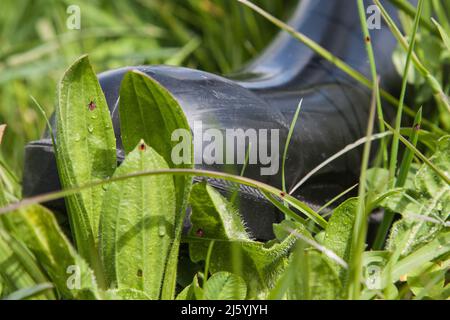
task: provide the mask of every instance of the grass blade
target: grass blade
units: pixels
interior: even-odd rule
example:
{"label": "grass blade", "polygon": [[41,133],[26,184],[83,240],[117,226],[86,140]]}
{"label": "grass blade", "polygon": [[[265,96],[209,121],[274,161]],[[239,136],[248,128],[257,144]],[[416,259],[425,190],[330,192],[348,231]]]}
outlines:
{"label": "grass blade", "polygon": [[[414,154],[410,149],[406,150],[401,163],[400,169],[396,183],[396,187],[403,187],[406,181],[409,170],[410,169]],[[419,139],[419,134],[422,118],[422,108],[420,108],[416,115],[410,136],[409,140],[414,147],[416,147]]]}
{"label": "grass blade", "polygon": [[360,296],[361,286],[362,262],[362,256],[364,251],[367,231],[366,188],[367,180],[366,174],[370,156],[371,144],[372,140],[368,138],[373,134],[376,103],[377,90],[378,86],[374,86],[366,136],[367,140],[364,145],[364,147],[358,191],[358,201],[356,215],[353,230],[349,268],[348,299],[358,300]]}
{"label": "grass blade", "polygon": [[24,300],[32,298],[43,293],[44,292],[53,288],[53,285],[50,283],[42,283],[31,287],[20,289],[2,299],[5,300]]}
{"label": "grass blade", "polygon": [[383,138],[393,134],[390,132],[385,132],[383,133],[375,134],[369,137],[364,137],[348,145],[341,150],[336,153],[314,168],[299,181],[289,192],[289,194],[293,194],[299,188],[309,179],[316,173],[321,169],[336,159],[348,152],[364,144],[368,141],[372,141]]}
{"label": "grass blade", "polygon": [[[399,132],[401,125],[404,102],[408,81],[408,75],[410,70],[411,60],[414,50],[415,43],[423,8],[424,0],[419,0],[418,7],[415,18],[414,25],[410,39],[411,39],[408,47],[407,56],[402,81],[401,93],[395,123],[396,132]],[[397,162],[399,143],[399,138],[397,134],[394,134],[391,147],[391,152],[389,168],[389,180],[390,184],[389,188],[393,188],[395,186],[399,187],[396,181],[395,176],[397,168]],[[384,214],[383,219],[379,228],[374,245],[374,249],[379,249],[384,241],[388,230],[390,227],[394,218],[395,213],[386,210]]]}
{"label": "grass blade", "polygon": [[[401,0],[390,0],[390,2],[394,5],[400,10],[406,14],[410,17],[413,18],[417,15],[416,13],[416,9],[409,1]],[[436,30],[431,23],[424,18],[425,17],[420,17],[420,22],[421,26],[428,30],[429,32],[435,36],[439,36],[438,32]]]}
{"label": "grass blade", "polygon": [[31,197],[6,206],[0,209],[0,215],[34,204],[60,199],[83,191],[87,189],[107,185],[116,182],[139,177],[159,175],[177,175],[198,176],[221,179],[248,186],[265,191],[275,196],[280,197],[289,204],[310,218],[322,227],[326,227],[327,223],[324,219],[306,204],[292,196],[285,193],[279,189],[258,181],[252,179],[215,171],[192,169],[163,169],[159,170],[152,170],[137,172],[111,178],[72,188]]}
{"label": "grass blade", "polygon": [[[358,0],[358,9],[360,20],[361,25],[365,40],[366,48],[370,66],[372,78],[372,82],[373,86],[377,86],[378,82],[377,80],[378,76],[376,63],[370,35],[367,23],[364,2],[363,0]],[[381,133],[385,132],[384,119],[382,106],[380,92],[379,87],[375,91],[377,94],[376,99],[379,130]],[[387,167],[388,156],[387,155],[386,139],[381,139],[380,146],[383,162],[383,167]]]}
{"label": "grass blade", "polygon": [[[378,250],[382,247],[387,235],[389,228],[393,221],[394,215],[395,214],[387,210],[386,210],[382,221],[378,229],[376,237],[373,246],[373,250]],[[414,155],[414,153],[408,148],[405,153],[401,164],[399,173],[396,181],[395,186],[400,188],[404,186]],[[416,147],[418,141],[421,121],[422,117],[422,108],[420,108],[416,116],[412,130],[409,139],[414,147]]]}
{"label": "grass blade", "polygon": [[286,141],[282,159],[282,190],[283,192],[287,192],[286,188],[285,175],[285,167],[288,150],[291,138],[296,125],[297,121],[301,108],[303,100],[302,98],[299,103],[291,123]]}
{"label": "grass blade", "polygon": [[[408,76],[410,68],[412,53],[413,53],[421,15],[422,15],[423,4],[424,2],[423,0],[419,0],[417,14],[414,21],[414,25],[410,39],[405,66],[404,72],[402,80],[402,86],[399,103],[397,111],[395,126],[397,132],[400,130],[402,118],[404,103],[408,81]],[[391,154],[389,168],[389,181],[391,181],[391,188],[394,187],[395,181],[395,175],[397,167],[397,161],[399,142],[398,134],[394,134],[391,149]]]}

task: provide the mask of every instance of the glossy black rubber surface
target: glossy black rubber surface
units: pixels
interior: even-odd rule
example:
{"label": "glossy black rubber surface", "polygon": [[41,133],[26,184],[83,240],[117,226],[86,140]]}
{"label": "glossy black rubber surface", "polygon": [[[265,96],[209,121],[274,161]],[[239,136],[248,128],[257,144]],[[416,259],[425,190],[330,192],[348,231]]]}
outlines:
{"label": "glossy black rubber surface", "polygon": [[[281,157],[291,121],[300,99],[303,99],[302,111],[290,144],[286,167],[286,179],[288,190],[314,167],[342,148],[365,135],[371,91],[359,84],[283,31],[262,55],[241,71],[227,78],[209,73],[185,68],[164,66],[146,66],[128,67],[99,74],[99,80],[110,108],[118,144],[119,159],[124,159],[121,146],[117,104],[121,79],[128,70],[137,69],[157,80],[179,101],[191,125],[196,121],[202,121],[204,131],[209,128],[226,129],[278,129],[280,133],[279,154],[281,167]],[[369,66],[358,15],[356,1],[328,0],[302,0],[289,23],[359,71],[370,77]],[[356,181],[359,173],[361,150],[355,150],[334,161],[300,189],[296,196],[313,205],[321,205]],[[42,140],[30,143],[26,149],[24,191],[25,197],[59,189],[59,182],[51,143],[47,134]],[[256,190],[243,187],[240,191],[240,210],[252,234],[258,239],[270,239],[272,235],[272,224],[281,218],[280,214],[262,198]],[[383,87],[395,92],[396,74],[391,61],[391,55],[396,43],[385,25],[379,30],[372,30],[372,40]],[[248,165],[244,175],[281,188],[281,168],[276,175],[260,175],[260,165]],[[239,173],[242,166],[197,165],[201,168]],[[226,194],[230,192],[230,186],[224,181],[210,180],[211,184]],[[63,208],[63,203],[57,202],[48,205]]]}

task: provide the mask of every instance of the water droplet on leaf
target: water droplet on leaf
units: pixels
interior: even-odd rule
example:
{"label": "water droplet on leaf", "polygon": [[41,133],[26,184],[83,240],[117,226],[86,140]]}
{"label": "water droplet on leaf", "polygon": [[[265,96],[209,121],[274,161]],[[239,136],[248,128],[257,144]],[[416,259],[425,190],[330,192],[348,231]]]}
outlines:
{"label": "water droplet on leaf", "polygon": [[158,229],[158,233],[160,237],[162,237],[166,235],[166,228],[164,224],[160,224]]}

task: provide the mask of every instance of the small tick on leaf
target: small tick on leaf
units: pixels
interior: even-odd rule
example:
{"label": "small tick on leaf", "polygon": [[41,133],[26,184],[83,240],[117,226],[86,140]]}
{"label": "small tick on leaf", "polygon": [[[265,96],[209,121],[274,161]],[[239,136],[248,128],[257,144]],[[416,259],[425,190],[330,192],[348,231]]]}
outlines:
{"label": "small tick on leaf", "polygon": [[92,101],[90,101],[88,105],[89,110],[92,111],[96,108],[96,104]]}
{"label": "small tick on leaf", "polygon": [[139,146],[139,150],[141,151],[145,151],[146,147],[144,143],[141,143]]}
{"label": "small tick on leaf", "polygon": [[284,192],[280,192],[280,196],[283,197],[287,196],[286,195],[286,193]]}
{"label": "small tick on leaf", "polygon": [[198,229],[196,232],[196,235],[199,237],[203,237],[204,235],[204,231],[202,229]]}
{"label": "small tick on leaf", "polygon": [[365,40],[368,44],[371,40],[371,39],[368,35],[365,39]]}

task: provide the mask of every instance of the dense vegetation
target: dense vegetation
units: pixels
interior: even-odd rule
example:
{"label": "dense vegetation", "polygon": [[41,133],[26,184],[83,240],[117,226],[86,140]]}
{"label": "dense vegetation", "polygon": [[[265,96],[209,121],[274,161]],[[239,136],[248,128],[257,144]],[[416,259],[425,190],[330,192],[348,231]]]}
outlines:
{"label": "dense vegetation", "polygon": [[[400,8],[402,26],[396,27],[387,15],[383,13],[400,44],[393,58],[403,79],[401,97],[393,98],[397,109],[396,124],[385,124],[379,156],[369,165],[373,121],[368,126],[357,196],[335,206],[327,219],[300,201],[274,186],[228,174],[194,170],[192,165],[175,165],[169,155],[174,143],[164,133],[179,128],[189,128],[182,109],[168,91],[153,79],[137,71],[128,72],[121,85],[119,106],[122,115],[137,114],[138,101],[145,102],[151,115],[163,119],[164,130],[144,130],[145,118],[130,125],[129,119],[120,118],[126,158],[120,166],[116,165],[115,140],[108,108],[90,60],[101,69],[130,64],[165,62],[228,72],[239,66],[263,47],[275,30],[269,22],[286,29],[286,25],[254,6],[255,13],[242,4],[228,1],[162,1],[88,5],[96,23],[79,35],[55,32],[64,3],[50,7],[29,2],[9,3],[11,9],[23,4],[23,10],[34,8],[35,17],[26,17],[37,23],[19,28],[20,15],[7,15],[8,6],[0,19],[3,31],[0,70],[1,121],[8,125],[2,146],[0,208],[0,295],[7,298],[68,299],[269,299],[449,299],[448,275],[450,250],[449,216],[450,210],[450,139],[449,102],[450,80],[447,76],[450,54],[448,8],[440,1],[419,1],[417,8],[393,0]],[[59,72],[57,68],[68,64],[66,60],[74,60],[60,81],[57,94],[55,151],[64,191],[22,200],[19,180],[23,143],[37,136],[43,127],[30,125],[45,122],[45,110],[51,111],[54,82],[41,80]],[[256,241],[248,233],[234,204],[205,183],[192,184],[192,176],[210,176],[258,188],[287,218],[273,227],[276,238],[266,243]],[[53,213],[39,203],[66,196],[71,232],[66,234]],[[367,216],[381,207],[386,213],[373,247],[366,247]],[[373,92],[371,120],[376,117],[378,95],[386,95],[376,82],[376,62],[370,58],[374,77],[366,82]],[[217,36],[221,32],[214,14],[235,29],[230,40]],[[183,218],[188,204],[192,209],[190,234],[182,236]],[[279,16],[286,14],[276,1],[261,1],[263,7]],[[124,13],[123,26],[117,26],[116,12]],[[32,106],[29,97],[31,93],[44,107]],[[90,57],[73,58],[82,51],[91,52]],[[350,65],[337,65],[346,72],[353,75]],[[249,25],[235,24],[244,16]],[[314,47],[318,54],[326,55],[325,49]],[[181,242],[189,248],[180,255]],[[25,40],[37,38],[41,40],[24,44]],[[292,33],[301,42],[304,35]],[[24,100],[22,108],[12,108]],[[362,31],[368,31],[362,18]],[[143,21],[156,21],[152,27]],[[53,54],[56,47],[61,54]]]}

